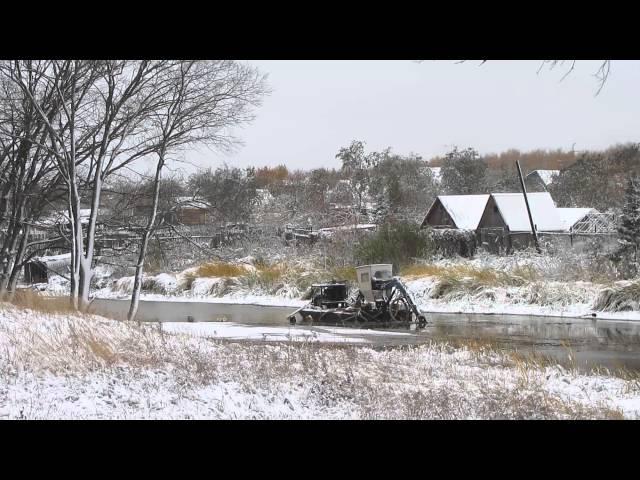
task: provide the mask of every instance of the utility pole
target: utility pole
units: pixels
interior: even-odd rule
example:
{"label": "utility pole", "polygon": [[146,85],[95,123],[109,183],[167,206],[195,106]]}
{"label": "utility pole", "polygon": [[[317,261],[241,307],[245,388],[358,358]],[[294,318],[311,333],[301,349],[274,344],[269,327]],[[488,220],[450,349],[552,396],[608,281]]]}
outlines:
{"label": "utility pole", "polygon": [[516,164],[518,172],[520,182],[525,202],[530,223],[531,229],[534,239],[536,249],[538,253],[541,253],[541,248],[540,248],[537,234],[533,220],[527,195],[525,184],[520,165],[518,160],[516,160]]}

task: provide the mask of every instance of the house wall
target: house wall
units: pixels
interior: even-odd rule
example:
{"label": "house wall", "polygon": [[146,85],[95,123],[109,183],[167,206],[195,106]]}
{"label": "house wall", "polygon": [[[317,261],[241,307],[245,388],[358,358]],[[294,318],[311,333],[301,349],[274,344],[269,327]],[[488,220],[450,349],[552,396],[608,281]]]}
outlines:
{"label": "house wall", "polygon": [[423,223],[422,227],[429,225],[434,228],[457,228],[453,220],[446,210],[438,198],[428,213]]}
{"label": "house wall", "polygon": [[512,240],[509,234],[509,230],[499,211],[494,198],[490,197],[486,205],[478,225],[476,232],[478,244],[492,253],[499,254],[504,254],[510,252],[512,248]]}
{"label": "house wall", "polygon": [[206,223],[207,217],[207,211],[203,209],[187,208],[182,208],[178,213],[178,221],[185,225],[202,225]]}
{"label": "house wall", "polygon": [[38,283],[46,283],[48,280],[47,270],[45,266],[38,262],[27,262],[24,267],[24,281],[31,284]]}
{"label": "house wall", "polygon": [[505,230],[508,230],[507,226],[502,217],[498,209],[495,199],[491,196],[487,202],[485,209],[482,215],[478,225],[478,229],[487,228],[501,228]]}

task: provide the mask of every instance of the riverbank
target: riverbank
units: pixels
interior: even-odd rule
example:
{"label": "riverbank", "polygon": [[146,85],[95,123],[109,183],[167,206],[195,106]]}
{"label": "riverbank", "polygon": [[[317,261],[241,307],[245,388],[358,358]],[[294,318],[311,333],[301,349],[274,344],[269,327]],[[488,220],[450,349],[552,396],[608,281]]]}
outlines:
{"label": "riverbank", "polygon": [[[529,252],[504,257],[482,254],[473,259],[455,258],[410,265],[401,269],[400,276],[420,309],[424,312],[511,315],[527,315],[561,317],[584,317],[640,321],[640,280],[615,281],[615,273],[597,268],[597,263],[582,261],[579,257],[567,259],[545,255],[537,255]],[[307,302],[309,285],[332,279],[355,282],[354,267],[321,268],[308,258],[264,264],[249,256],[234,262],[213,262],[190,268],[180,272],[151,274],[144,276],[141,299],[157,301],[186,301],[300,307]],[[94,292],[94,297],[123,299],[130,298],[134,277],[111,279],[105,276],[98,281],[98,288]],[[41,289],[50,294],[64,294],[69,287],[55,277]]]}
{"label": "riverbank", "polygon": [[[550,282],[543,284],[531,284],[519,287],[498,287],[482,288],[466,292],[455,292],[444,295],[437,293],[440,287],[439,279],[432,277],[402,279],[419,309],[426,313],[478,314],[495,315],[516,315],[571,318],[596,318],[613,320],[640,321],[640,311],[600,311],[594,309],[594,303],[605,286],[583,282],[574,283]],[[287,296],[234,292],[218,296],[208,295],[141,293],[141,300],[154,301],[225,303],[232,304],[289,307],[293,309],[306,305],[309,301]],[[97,298],[126,300],[130,298],[128,294],[108,289],[103,289],[95,293]],[[548,298],[553,294],[556,298]]]}
{"label": "riverbank", "polygon": [[555,365],[493,350],[488,345],[456,345],[444,342],[379,350],[363,345],[337,345],[310,338],[299,341],[262,342],[212,339],[195,332],[168,331],[156,325],[112,321],[102,317],[28,310],[0,303],[0,418],[264,418],[445,419],[640,418],[640,385],[637,378],[598,374],[584,375]]}

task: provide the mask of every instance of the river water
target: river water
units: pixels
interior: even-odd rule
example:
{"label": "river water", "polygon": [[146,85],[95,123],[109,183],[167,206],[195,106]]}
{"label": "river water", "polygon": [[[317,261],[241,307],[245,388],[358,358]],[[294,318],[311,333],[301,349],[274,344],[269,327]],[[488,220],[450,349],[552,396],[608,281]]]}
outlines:
{"label": "river water", "polygon": [[[375,335],[365,336],[366,340],[375,346],[386,346],[423,343],[435,339],[487,342],[501,349],[522,352],[525,356],[534,353],[554,358],[560,362],[584,370],[600,367],[640,371],[640,322],[593,319],[499,315],[427,313],[429,325],[422,331],[394,330],[388,336],[378,330]],[[156,322],[231,322],[244,325],[284,327],[288,325],[287,317],[296,307],[261,306],[257,305],[184,301],[140,301],[138,320]],[[129,305],[129,300],[105,299],[95,299],[90,306],[91,312],[125,320]],[[296,326],[295,329],[322,329],[318,327]],[[406,335],[393,335],[399,331],[404,331]]]}

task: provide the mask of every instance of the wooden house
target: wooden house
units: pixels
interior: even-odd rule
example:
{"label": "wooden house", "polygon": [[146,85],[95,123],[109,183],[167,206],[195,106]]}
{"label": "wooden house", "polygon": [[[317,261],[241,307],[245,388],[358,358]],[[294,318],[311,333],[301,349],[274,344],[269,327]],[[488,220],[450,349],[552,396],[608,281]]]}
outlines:
{"label": "wooden house", "polygon": [[58,275],[66,277],[70,274],[71,256],[69,253],[59,255],[42,257],[35,257],[25,264],[24,269],[24,281],[31,284],[38,283],[47,283],[50,275]]}
{"label": "wooden house", "polygon": [[[510,251],[516,248],[524,248],[533,245],[533,236],[523,193],[495,193],[490,195],[480,219],[477,230],[480,243],[492,251],[500,252],[504,249]],[[566,232],[565,224],[561,218],[551,197],[548,192],[533,192],[527,194],[532,218],[536,232]]]}
{"label": "wooden house", "polygon": [[438,229],[455,229],[476,230],[486,204],[489,198],[488,194],[480,195],[441,195],[436,198],[427,213],[421,225],[421,228],[430,227]]}
{"label": "wooden house", "polygon": [[178,197],[177,199],[176,218],[177,222],[183,225],[202,225],[206,224],[209,217],[209,212],[211,208],[211,205],[203,199],[187,197]]}

